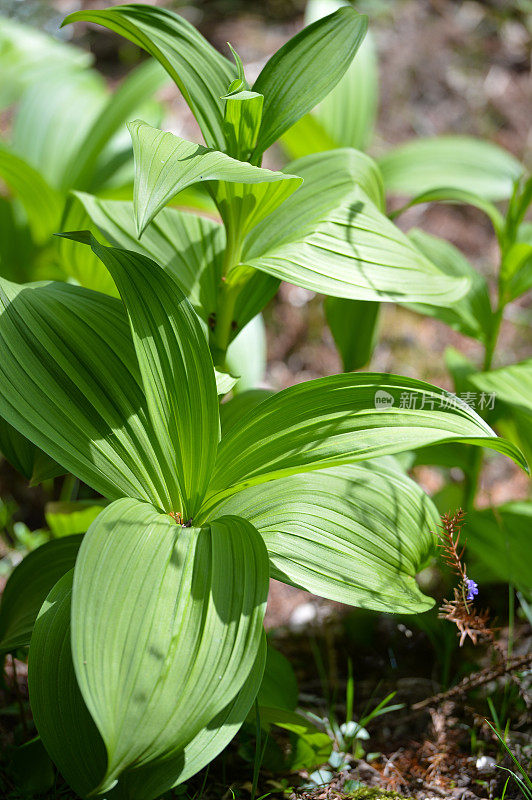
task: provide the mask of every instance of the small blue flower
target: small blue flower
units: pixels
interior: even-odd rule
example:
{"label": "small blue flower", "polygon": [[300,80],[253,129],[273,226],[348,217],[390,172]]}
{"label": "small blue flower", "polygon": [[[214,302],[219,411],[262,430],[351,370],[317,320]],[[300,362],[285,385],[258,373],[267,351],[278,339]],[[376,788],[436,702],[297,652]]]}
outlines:
{"label": "small blue flower", "polygon": [[479,592],[477,583],[473,580],[466,578],[467,600],[472,601]]}

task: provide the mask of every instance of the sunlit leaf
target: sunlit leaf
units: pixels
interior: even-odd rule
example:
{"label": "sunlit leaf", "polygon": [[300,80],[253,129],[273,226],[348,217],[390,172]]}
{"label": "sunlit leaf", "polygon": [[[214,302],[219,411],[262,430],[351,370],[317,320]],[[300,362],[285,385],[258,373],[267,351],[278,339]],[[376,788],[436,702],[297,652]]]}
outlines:
{"label": "sunlit leaf", "polygon": [[71,536],[63,539],[53,540],[42,545],[28,554],[14,569],[4,589],[0,606],[0,653],[6,653],[29,645],[35,621],[43,603],[55,584],[68,572],[73,569],[82,538],[82,536]]}
{"label": "sunlit leaf", "polygon": [[485,279],[467,260],[458,249],[448,242],[418,229],[411,229],[408,236],[421,252],[445,273],[454,277],[467,277],[470,282],[470,288],[467,294],[448,307],[440,307],[432,305],[410,304],[411,308],[420,313],[435,317],[459,332],[482,341],[487,341],[490,335],[493,319],[488,287]]}
{"label": "sunlit leaf", "polygon": [[262,623],[268,586],[267,554],[258,533],[246,521],[227,517],[212,523],[208,528],[183,527],[146,504],[124,498],[105,509],[84,538],[75,570],[72,615],[72,653],[80,689],[105,743],[108,756],[107,772],[98,791],[105,791],[130,765],[138,768],[174,754],[174,783],[183,767],[182,749],[221,712],[242,688],[254,664],[262,636]]}
{"label": "sunlit leaf", "polygon": [[0,279],[0,345],[3,355],[0,365],[0,415],[61,465],[110,499],[127,495],[151,501],[160,508],[172,508],[160,467],[163,461],[148,416],[137,360],[125,311],[119,300],[60,282],[20,286]]}
{"label": "sunlit leaf", "polygon": [[63,25],[78,21],[94,22],[118,33],[144,49],[158,60],[178,86],[199,124],[207,145],[223,149],[224,144],[223,125],[223,113],[224,103],[222,97],[236,74],[236,68],[211,46],[201,34],[184,18],[168,10],[159,7],[134,4],[110,8],[105,10],[87,10],[75,12],[64,19]]}
{"label": "sunlit leaf", "polygon": [[512,194],[514,181],[522,174],[523,168],[511,154],[490,142],[464,136],[441,136],[422,139],[418,138],[397,147],[382,157],[379,162],[388,192],[401,195],[416,195],[441,187],[455,188],[475,193],[488,200],[500,200],[509,198]]}
{"label": "sunlit leaf", "polygon": [[356,373],[331,376],[302,383],[279,392],[248,411],[222,438],[210,491],[211,496],[232,494],[242,488],[292,474],[366,459],[447,441],[456,441],[488,447],[511,457],[526,470],[526,463],[520,450],[506,440],[497,438],[491,429],[474,410],[444,390],[418,380],[379,373]]}
{"label": "sunlit leaf", "polygon": [[132,135],[136,172],[134,202],[139,237],[156,215],[176,194],[189,186],[199,182],[209,181],[208,187],[231,234],[241,238],[255,225],[277,207],[298,188],[302,181],[294,175],[262,169],[237,160],[219,151],[209,149],[183,139],[171,133],[161,131],[137,120],[128,126]]}
{"label": "sunlit leaf", "polygon": [[262,121],[255,153],[256,159],[301,117],[319,103],[333,88],[346,72],[366,34],[367,26],[367,17],[356,13],[352,7],[343,8],[305,28],[291,39],[270,58],[253,86],[253,91],[264,95]]}
{"label": "sunlit leaf", "polygon": [[151,424],[159,445],[159,465],[163,474],[171,505],[166,508],[183,514],[186,519],[195,515],[204,496],[214,465],[219,429],[217,394],[213,365],[204,332],[195,313],[174,279],[153,261],[145,256],[121,249],[102,246],[88,233],[88,240],[82,233],[79,238],[86,241],[111,272],[126,307],[139,366]]}
{"label": "sunlit leaf", "polygon": [[431,607],[433,601],[423,595],[416,584],[415,577],[433,550],[439,517],[431,500],[408,476],[380,464],[370,462],[295,475],[245,489],[224,502],[214,513],[235,513],[249,520],[263,537],[269,553],[272,577],[326,598],[356,606],[391,612],[417,613]]}

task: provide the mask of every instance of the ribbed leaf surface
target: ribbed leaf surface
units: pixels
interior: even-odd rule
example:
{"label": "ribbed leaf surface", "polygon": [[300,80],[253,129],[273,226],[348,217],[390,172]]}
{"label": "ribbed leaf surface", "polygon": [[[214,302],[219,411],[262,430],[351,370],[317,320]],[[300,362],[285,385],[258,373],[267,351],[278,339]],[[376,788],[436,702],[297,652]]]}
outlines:
{"label": "ribbed leaf surface", "polygon": [[198,121],[207,145],[223,149],[223,114],[224,102],[221,98],[236,75],[236,68],[211,46],[197,30],[182,17],[165,9],[137,4],[132,4],[104,10],[75,12],[64,19],[63,25],[78,21],[94,22],[118,33],[144,49],[158,60],[177,85]]}
{"label": "ribbed leaf surface", "polygon": [[36,622],[31,642],[28,669],[28,682],[32,712],[37,729],[48,753],[65,779],[78,795],[86,797],[102,778],[106,767],[106,754],[104,744],[81,696],[74,670],[71,651],[70,620],[73,571],[71,570],[55,584],[43,605]]}
{"label": "ribbed leaf surface", "polygon": [[63,539],[53,540],[42,545],[27,555],[14,570],[10,576],[3,592],[0,607],[0,652],[8,652],[18,648],[29,646],[35,620],[47,596],[57,581],[74,567],[82,536],[70,536]]}
{"label": "ribbed leaf surface", "polygon": [[340,80],[350,65],[366,33],[367,27],[367,17],[358,14],[351,8],[343,8],[307,27],[291,39],[270,58],[254,84],[253,91],[264,95],[263,115],[256,148],[256,159],[301,117],[320,102]]}
{"label": "ribbed leaf surface", "polygon": [[285,475],[353,462],[446,441],[461,441],[485,446],[510,456],[526,469],[526,462],[518,448],[503,439],[499,439],[475,411],[445,391],[422,381],[380,373],[338,375],[310,381],[288,388],[265,400],[242,417],[239,422],[231,426],[221,441],[210,493],[232,493],[245,486],[261,483]]}
{"label": "ribbed leaf surface", "polygon": [[411,478],[380,464],[369,463],[332,468],[275,480],[265,485],[248,487],[223,503],[216,513],[236,513],[249,520],[263,537],[270,557],[271,576],[326,598],[356,606],[394,613],[418,613],[430,607],[434,602],[421,593],[414,579],[433,549],[439,517],[431,500]]}
{"label": "ribbed leaf surface", "polygon": [[0,364],[0,415],[65,468],[104,495],[112,499],[126,495],[153,502],[159,508],[172,508],[159,463],[163,458],[156,450],[157,442],[149,420],[134,348],[125,312],[120,301],[92,291],[62,283],[45,283],[20,286],[0,279],[0,348],[3,355]]}
{"label": "ribbed leaf surface", "polygon": [[193,517],[201,504],[213,469],[219,435],[219,420],[216,383],[212,361],[204,333],[198,318],[174,279],[153,261],[145,256],[121,249],[104,247],[91,236],[87,242],[111,272],[127,310],[151,422],[161,452],[160,465],[168,490],[171,507],[164,510],[180,512],[186,520]]}
{"label": "ribbed leaf surface", "polygon": [[245,683],[256,660],[262,637],[262,624],[268,587],[268,558],[261,538],[248,522],[227,516],[202,529],[182,527],[146,504],[124,498],[105,509],[86,534],[75,569],[72,614],[72,647],[74,663],[80,689],[105,743],[108,755],[108,767],[99,791],[110,788],[121,773],[133,764],[137,769],[184,749],[234,698]]}
{"label": "ribbed leaf surface", "polygon": [[135,179],[134,202],[139,237],[148,225],[169,200],[182,190],[196,183],[205,181],[214,182],[209,188],[228,227],[232,229],[239,225],[241,238],[252,227],[282,203],[302,182],[300,178],[283,172],[271,172],[234,159],[222,152],[209,149],[185,140],[171,133],[162,131],[137,120],[128,126],[132,136],[135,159]]}
{"label": "ribbed leaf surface", "polygon": [[329,153],[320,153],[303,158],[287,166],[289,170],[305,179],[302,187],[280,207],[255,227],[245,241],[241,258],[242,262],[281,279],[323,294],[361,300],[403,302],[408,301],[447,306],[466,293],[469,283],[466,278],[450,277],[432,264],[382,212],[382,184],[378,169],[369,157],[351,150],[336,150]]}

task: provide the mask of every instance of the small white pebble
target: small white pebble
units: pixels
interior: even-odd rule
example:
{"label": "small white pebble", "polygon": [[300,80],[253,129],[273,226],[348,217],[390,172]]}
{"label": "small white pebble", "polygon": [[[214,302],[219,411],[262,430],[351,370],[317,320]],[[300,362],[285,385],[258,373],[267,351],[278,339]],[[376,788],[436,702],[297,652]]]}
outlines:
{"label": "small white pebble", "polygon": [[496,760],[492,757],[483,755],[478,758],[476,762],[476,769],[480,772],[490,772],[494,770],[496,766]]}
{"label": "small white pebble", "polygon": [[317,610],[315,604],[308,602],[300,605],[295,608],[290,617],[289,626],[292,630],[298,630],[315,621],[317,616]]}

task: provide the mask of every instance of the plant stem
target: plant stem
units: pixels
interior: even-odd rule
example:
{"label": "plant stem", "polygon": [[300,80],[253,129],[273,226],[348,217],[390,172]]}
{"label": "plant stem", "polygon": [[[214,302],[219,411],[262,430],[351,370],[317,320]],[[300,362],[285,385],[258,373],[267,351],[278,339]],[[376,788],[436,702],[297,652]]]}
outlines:
{"label": "plant stem", "polygon": [[[473,509],[478,489],[479,480],[482,469],[484,456],[482,448],[472,448],[471,452],[470,467],[466,479],[464,498],[464,504],[467,511]],[[483,372],[491,370],[494,355],[500,331],[503,316],[504,306],[499,297],[497,308],[493,316],[493,322],[489,337],[486,342],[485,347],[483,365]]]}

